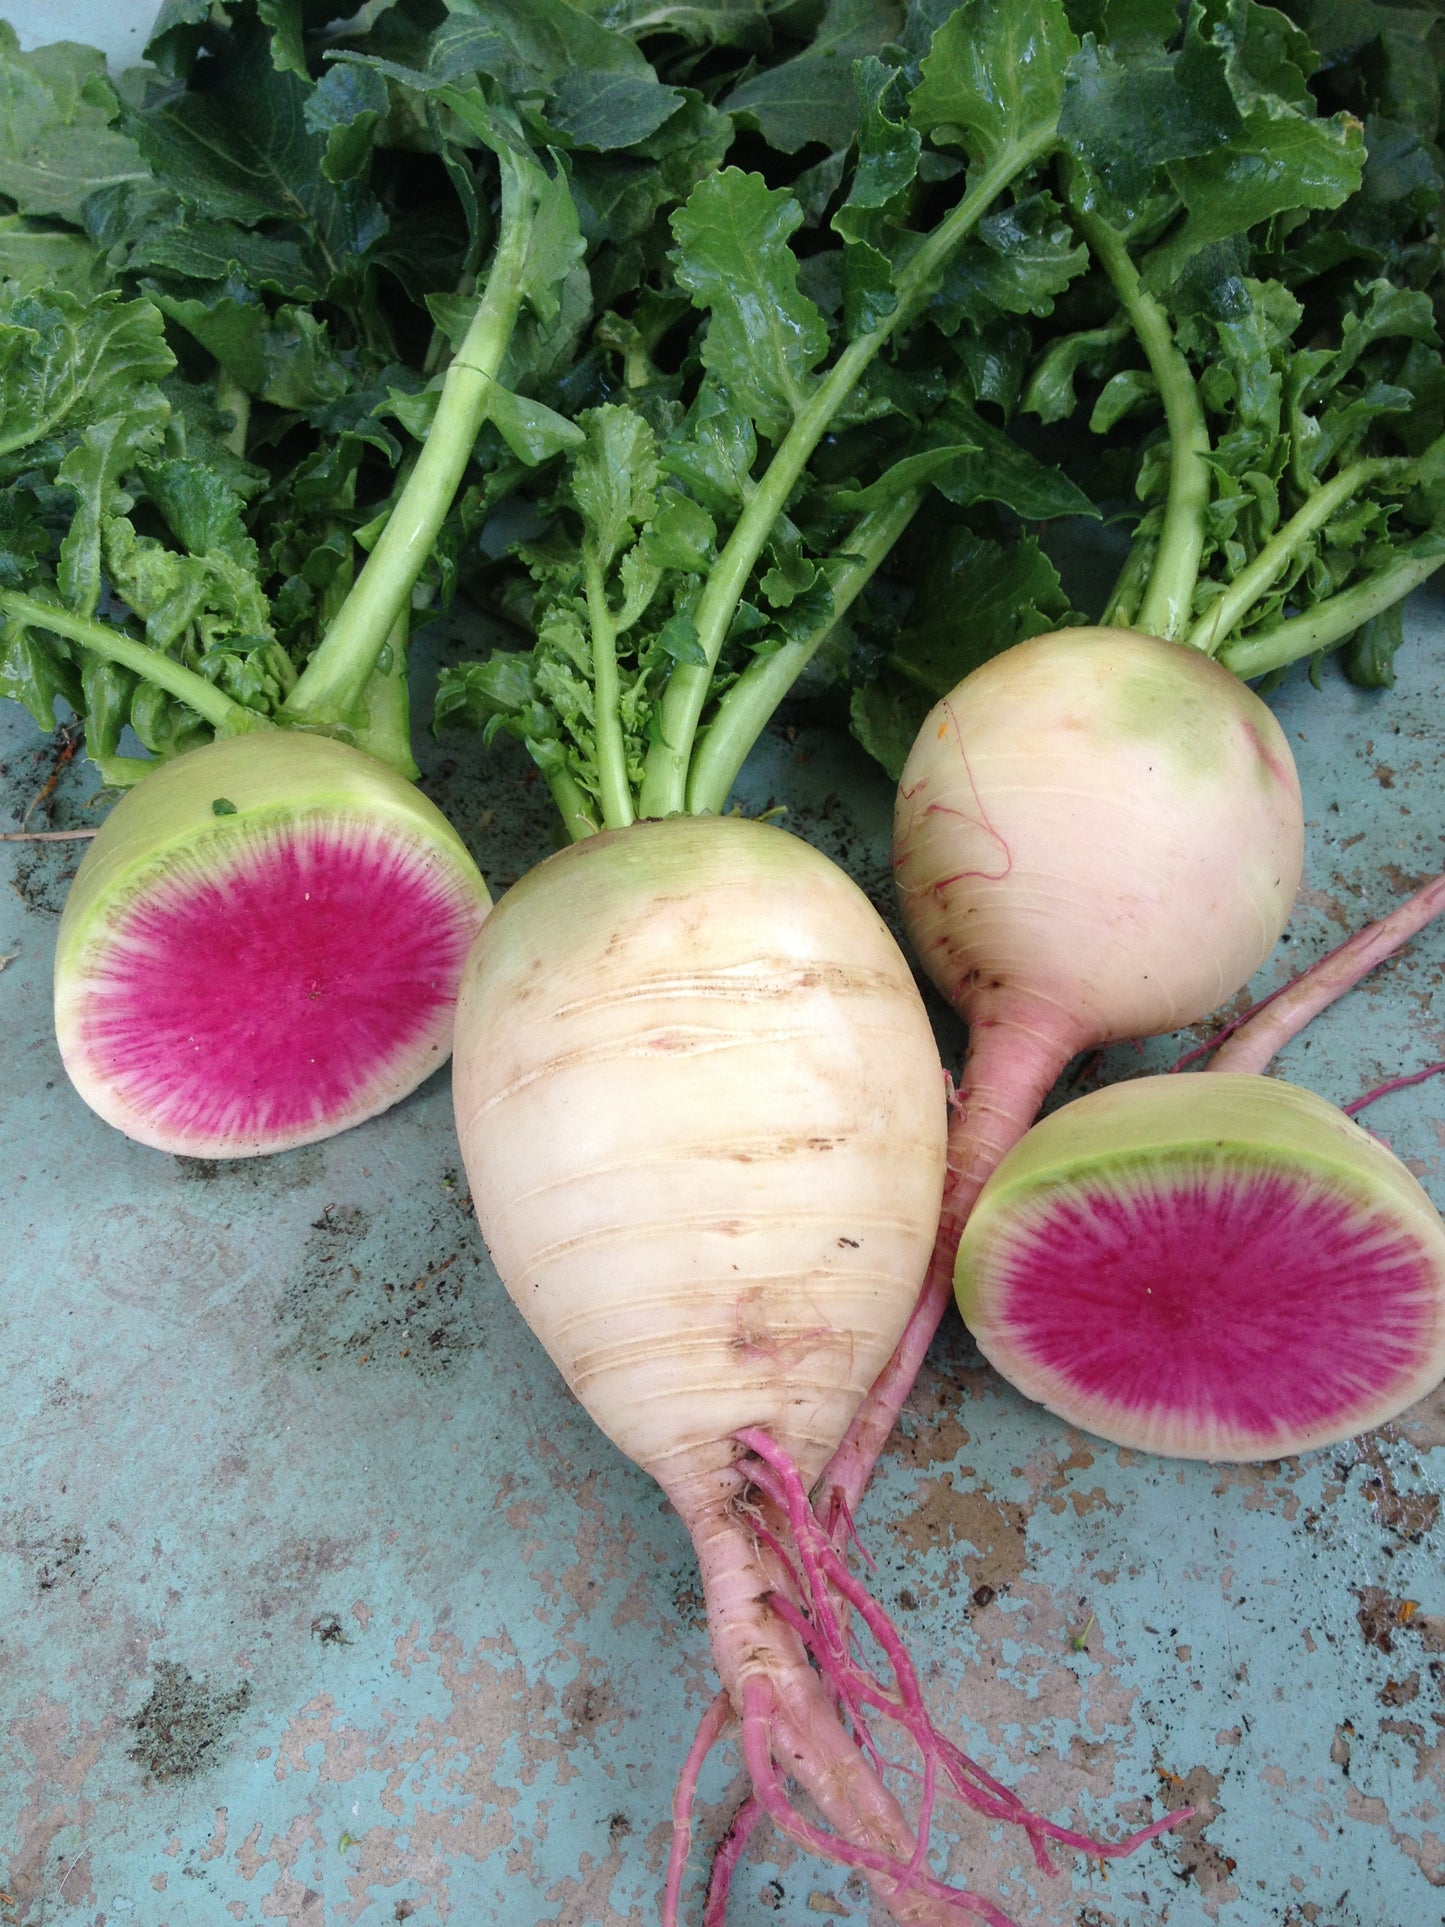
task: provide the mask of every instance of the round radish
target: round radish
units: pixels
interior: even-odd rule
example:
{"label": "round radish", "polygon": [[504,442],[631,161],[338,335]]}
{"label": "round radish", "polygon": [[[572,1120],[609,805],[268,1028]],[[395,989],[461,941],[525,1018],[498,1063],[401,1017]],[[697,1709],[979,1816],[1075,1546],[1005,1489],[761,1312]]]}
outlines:
{"label": "round radish", "polygon": [[1273,949],[1293,902],[1304,851],[1300,788],[1286,738],[1264,703],[1238,679],[1198,651],[1127,630],[1068,630],[1023,642],[976,671],[930,712],[900,780],[895,826],[895,870],[905,927],[929,976],[971,1023],[1004,1021],[1045,1028],[1066,1056],[1084,1045],[1166,1031],[1209,1014],[1242,985]]}
{"label": "round radish", "polygon": [[952,1295],[955,1250],[973,1201],[1000,1159],[1028,1128],[1071,1056],[1092,1045],[1173,1029],[1204,1017],[1241,987],[1274,947],[1294,900],[1303,861],[1303,816],[1299,782],[1286,737],[1265,704],[1237,678],[1194,649],[1129,630],[1080,627],[1019,643],[975,671],[929,713],[903,769],[895,812],[894,865],[905,927],[927,972],[969,1024],[968,1049],[950,1129],[949,1174],[934,1261],[899,1349],[865,1402],[824,1480],[854,1507]]}
{"label": "round radish", "polygon": [[66,1071],[87,1104],[127,1135],[163,1150],[200,1156],[247,1156],[312,1142],[374,1115],[412,1091],[450,1051],[456,987],[466,953],[490,905],[486,885],[457,833],[412,784],[374,758],[327,737],[277,731],[215,741],[162,765],[122,799],[95,837],[78,871],[61,920],[55,966],[55,1026]]}
{"label": "round radish", "polygon": [[1213,1460],[1273,1459],[1351,1437],[1403,1411],[1445,1375],[1445,1227],[1420,1185],[1387,1148],[1314,1093],[1274,1079],[1228,1071],[1199,1077],[1148,1076],[1077,1099],[1034,1126],[1001,1163],[978,1198],[958,1247],[956,1282],[959,1306],[981,1350],[1007,1380],[1072,1424],[1117,1443],[1163,1454]]}
{"label": "round radish", "polygon": [[945,1114],[936,1047],[906,962],[867,899],[838,868],[785,831],[745,820],[678,817],[589,838],[530,871],[494,910],[462,979],[454,1082],[459,1136],[483,1233],[504,1283],[576,1393],[611,1438],[658,1479],[691,1517],[696,1498],[743,1455],[732,1434],[764,1426],[812,1479],[898,1335],[928,1258],[942,1184]]}

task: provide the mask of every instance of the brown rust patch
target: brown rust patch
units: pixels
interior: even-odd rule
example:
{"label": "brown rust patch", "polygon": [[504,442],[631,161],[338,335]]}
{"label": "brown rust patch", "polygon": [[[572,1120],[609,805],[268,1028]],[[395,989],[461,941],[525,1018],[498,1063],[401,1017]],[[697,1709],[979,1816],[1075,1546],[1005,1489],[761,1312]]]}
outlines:
{"label": "brown rust patch", "polygon": [[1438,1524],[1440,1513],[1439,1493],[1422,1490],[1401,1491],[1396,1483],[1393,1469],[1385,1457],[1378,1440],[1368,1437],[1362,1444],[1361,1458],[1371,1471],[1362,1488],[1381,1525],[1403,1541],[1417,1542]]}
{"label": "brown rust patch", "polygon": [[1202,1766],[1196,1766],[1181,1777],[1160,1772],[1170,1804],[1194,1808],[1191,1817],[1181,1822],[1170,1834],[1182,1878],[1193,1879],[1202,1895],[1220,1901],[1233,1899],[1237,1891],[1233,1882],[1236,1863],[1232,1857],[1223,1853],[1205,1837],[1207,1827],[1221,1813],[1219,1777]]}
{"label": "brown rust patch", "polygon": [[1023,1506],[971,1490],[959,1490],[952,1472],[921,1482],[917,1507],[890,1528],[914,1554],[961,1545],[974,1547],[975,1555],[962,1561],[974,1594],[986,1591],[989,1600],[1010,1587],[1023,1573],[1027,1563],[1027,1516]]}

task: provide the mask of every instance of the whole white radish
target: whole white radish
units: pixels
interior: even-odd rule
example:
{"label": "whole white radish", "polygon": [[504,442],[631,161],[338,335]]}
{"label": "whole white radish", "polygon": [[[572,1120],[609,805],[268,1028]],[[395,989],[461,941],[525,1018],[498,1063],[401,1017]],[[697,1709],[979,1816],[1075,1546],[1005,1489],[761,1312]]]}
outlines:
{"label": "whole white radish", "polygon": [[[960,1903],[991,1924],[1007,1920],[990,1902],[946,1889],[924,1863],[928,1801],[916,1836],[861,1734],[890,1717],[908,1732],[942,1782],[983,1812],[1024,1826],[1040,1855],[1045,1837],[1100,1849],[1029,1815],[931,1727],[897,1634],[845,1569],[806,1495],[909,1318],[934,1240],[944,1176],[945,1091],[930,1027],[906,962],[869,901],[835,865],[782,830],[741,819],[675,817],[589,838],[541,864],[503,898],[479,933],[460,988],[454,1072],[458,1134],[481,1227],[506,1288],[591,1416],[667,1492],[697,1547],[716,1666],[737,1718],[756,1798],[778,1825],[814,1849],[863,1870],[899,1922],[956,1921]],[[895,1680],[876,1682],[854,1657],[845,1625],[854,1609],[888,1652]],[[827,1829],[804,1818],[784,1788],[789,1777],[808,1794]],[[683,1859],[675,1852],[663,1914],[675,1921]]]}

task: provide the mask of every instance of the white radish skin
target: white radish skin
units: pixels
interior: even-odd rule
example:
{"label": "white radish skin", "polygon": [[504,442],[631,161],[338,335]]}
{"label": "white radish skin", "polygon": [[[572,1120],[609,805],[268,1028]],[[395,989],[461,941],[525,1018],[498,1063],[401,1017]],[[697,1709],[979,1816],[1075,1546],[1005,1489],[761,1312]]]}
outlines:
{"label": "white radish skin", "polygon": [[[871,904],[837,867],[783,831],[743,820],[676,817],[590,838],[540,865],[500,902],[473,948],[459,997],[453,1074],[459,1139],[481,1227],[504,1285],[590,1415],[669,1495],[698,1547],[718,1672],[751,1736],[811,1793],[842,1841],[885,1866],[908,1867],[915,1841],[900,1808],[845,1730],[796,1630],[780,1619],[771,1600],[792,1590],[789,1573],[758,1536],[760,1526],[785,1540],[788,1525],[753,1492],[741,1430],[763,1429],[811,1482],[907,1321],[932,1247],[943,1185],[946,1114],[935,1042],[908,966]],[[957,1914],[869,1869],[899,1921],[944,1922]]]}
{"label": "white radish skin", "polygon": [[531,872],[494,911],[469,961],[459,998],[454,1083],[458,1130],[483,1233],[508,1290],[589,1413],[621,1449],[677,1494],[731,1466],[742,1454],[732,1435],[745,1426],[764,1427],[812,1480],[898,1337],[928,1260],[943,1182],[945,1110],[935,1042],[907,966],[873,906],[833,864],[780,830],[736,819],[673,819],[588,839]]}
{"label": "white radish skin", "polygon": [[976,671],[929,715],[902,774],[895,826],[896,876],[906,926],[923,964],[945,995],[973,1021],[1007,1004],[1035,1010],[1035,1023],[1073,1046],[1165,1032],[1205,1016],[1248,980],[1276,943],[1300,877],[1303,843],[1300,788],[1286,737],[1265,705],[1233,675],[1195,650],[1129,631],[1082,629],[1027,640]]}

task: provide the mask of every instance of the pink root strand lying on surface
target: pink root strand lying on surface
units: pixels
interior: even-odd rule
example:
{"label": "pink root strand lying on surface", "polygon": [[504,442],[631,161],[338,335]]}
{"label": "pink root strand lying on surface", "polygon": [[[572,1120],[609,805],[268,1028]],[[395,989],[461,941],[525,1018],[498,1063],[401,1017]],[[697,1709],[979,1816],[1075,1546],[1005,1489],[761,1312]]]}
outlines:
{"label": "pink root strand lying on surface", "polygon": [[[921,1786],[915,1843],[908,1859],[850,1840],[804,1817],[793,1802],[777,1764],[778,1738],[790,1727],[781,1696],[766,1676],[746,1680],[739,1710],[721,1693],[706,1711],[687,1758],[673,1807],[674,1836],[663,1913],[664,1927],[677,1922],[696,1789],[703,1762],[714,1744],[740,1714],[743,1756],[752,1787],[713,1863],[703,1927],[722,1927],[732,1875],[756,1826],[764,1817],[816,1855],[872,1875],[876,1889],[895,1900],[928,1903],[928,1919],[982,1921],[986,1927],[1014,1927],[1011,1917],[982,1895],[949,1885],[929,1872],[926,1861],[932,1816],[941,1792],[988,1820],[1016,1825],[1026,1833],[1039,1869],[1055,1875],[1049,1843],[1099,1859],[1126,1856],[1189,1816],[1190,1808],[1176,1811],[1118,1842],[1102,1842],[1039,1816],[938,1730],[926,1708],[916,1670],[890,1617],[849,1569],[839,1542],[854,1536],[846,1505],[837,1501],[830,1510],[830,1528],[816,1515],[796,1466],[765,1432],[747,1429],[736,1436],[754,1457],[747,1469],[754,1489],[786,1525],[786,1536],[766,1525],[760,1508],[753,1529],[787,1576],[792,1598],[775,1590],[768,1606],[798,1636],[865,1764],[880,1780],[888,1770],[907,1774]],[[908,1737],[922,1762],[917,1767],[888,1758],[877,1735],[886,1720]],[[887,1679],[874,1672],[858,1653],[855,1628],[862,1625],[885,1662]]]}
{"label": "pink root strand lying on surface", "polygon": [[[1170,1070],[1177,1072],[1212,1054],[1208,1070],[1262,1072],[1278,1052],[1316,1016],[1419,933],[1445,909],[1445,878],[1445,874],[1424,885],[1385,917],[1367,925],[1294,978],[1252,1006],[1174,1063]],[[1438,1072],[1440,1065],[1428,1071],[1383,1085],[1346,1109],[1352,1111],[1401,1086]]]}

